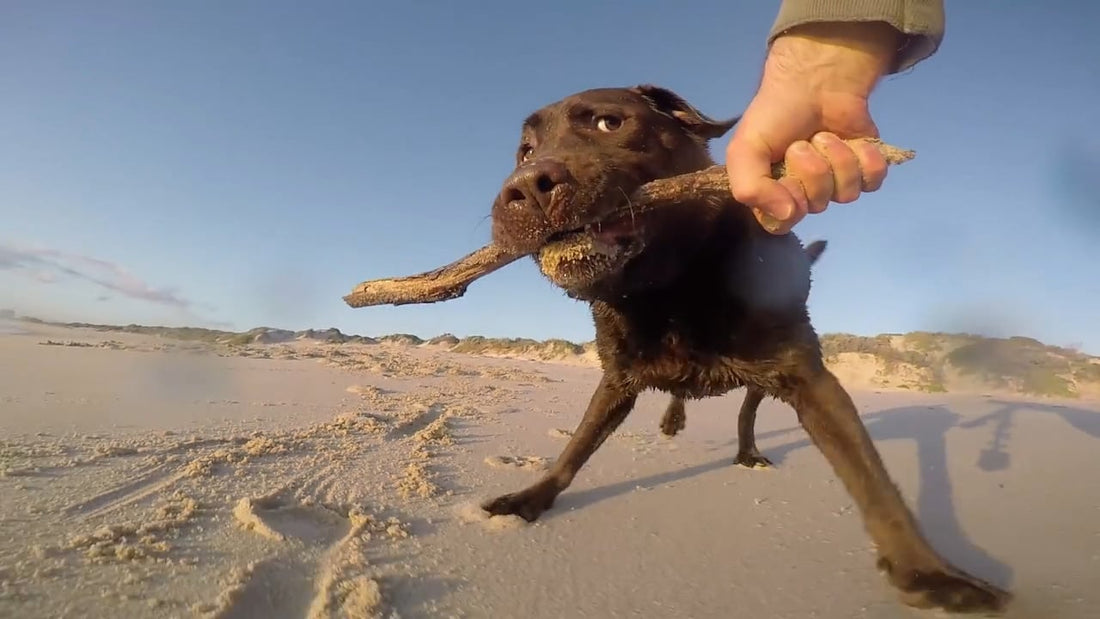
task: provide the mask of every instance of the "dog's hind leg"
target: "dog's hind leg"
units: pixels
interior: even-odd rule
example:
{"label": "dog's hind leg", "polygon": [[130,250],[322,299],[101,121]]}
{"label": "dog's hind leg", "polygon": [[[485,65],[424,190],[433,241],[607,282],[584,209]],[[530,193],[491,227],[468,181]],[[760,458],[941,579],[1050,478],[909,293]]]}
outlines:
{"label": "dog's hind leg", "polygon": [[734,460],[735,464],[751,468],[764,468],[772,466],[772,462],[760,453],[755,442],[755,422],[758,409],[765,395],[765,391],[759,387],[751,384],[747,386],[745,397],[740,408],[738,418],[738,452]]}
{"label": "dog's hind leg", "polygon": [[934,607],[954,612],[981,612],[1002,610],[1012,595],[951,565],[936,552],[925,539],[915,519],[889,475],[848,393],[817,356],[802,354],[797,366],[781,377],[778,395],[793,406],[802,425],[842,482],[860,510],[866,530],[877,548],[879,569],[885,573],[905,604],[922,608]]}
{"label": "dog's hind leg", "polygon": [[682,430],[686,427],[686,419],[685,402],[683,398],[673,395],[670,399],[660,423],[660,430],[665,436],[672,437]]}
{"label": "dog's hind leg", "polygon": [[529,522],[536,520],[544,511],[550,508],[558,495],[568,487],[579,470],[590,457],[631,412],[637,399],[637,391],[628,388],[619,381],[605,373],[593,395],[582,419],[572,436],[552,467],[538,482],[519,492],[504,495],[486,502],[481,507],[492,515],[517,514]]}
{"label": "dog's hind leg", "polygon": [[[773,465],[771,461],[759,452],[755,442],[755,424],[758,408],[766,394],[764,390],[754,385],[749,385],[738,414],[738,452],[733,463],[750,468],[765,468]],[[672,395],[660,423],[661,433],[670,438],[686,427],[685,399]]]}

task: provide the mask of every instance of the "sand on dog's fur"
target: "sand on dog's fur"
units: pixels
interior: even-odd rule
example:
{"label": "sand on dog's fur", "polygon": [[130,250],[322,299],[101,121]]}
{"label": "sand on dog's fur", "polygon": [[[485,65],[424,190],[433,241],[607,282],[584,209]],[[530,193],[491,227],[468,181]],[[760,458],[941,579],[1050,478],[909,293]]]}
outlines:
{"label": "sand on dog's fur", "polygon": [[[0,430],[0,617],[397,617],[728,616],[730,607],[747,616],[893,619],[903,612],[880,576],[868,567],[866,537],[850,500],[783,404],[764,401],[757,424],[758,445],[776,465],[768,476],[732,466],[741,393],[689,404],[687,429],[670,441],[658,433],[666,396],[645,393],[634,413],[541,520],[530,525],[517,516],[489,518],[477,504],[545,473],[570,436],[599,377],[592,367],[458,354],[430,346],[301,342],[231,347],[179,345],[154,337],[42,326],[30,334],[0,336]],[[1093,580],[1100,561],[1100,490],[1079,481],[1097,466],[1100,406],[1095,403],[854,389],[853,394],[892,474],[938,547],[959,562],[1019,594],[1009,617],[1086,617],[1100,602]]]}

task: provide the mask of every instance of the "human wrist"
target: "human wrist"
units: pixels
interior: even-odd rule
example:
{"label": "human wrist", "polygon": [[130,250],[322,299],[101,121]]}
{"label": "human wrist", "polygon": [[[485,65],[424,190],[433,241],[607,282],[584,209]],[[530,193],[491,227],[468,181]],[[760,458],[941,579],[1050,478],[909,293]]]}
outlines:
{"label": "human wrist", "polygon": [[785,31],[773,40],[764,69],[764,82],[797,82],[802,87],[818,93],[839,92],[864,98],[868,97],[880,78],[891,70],[904,37],[900,32],[885,22],[874,21],[870,22],[815,22],[798,25]]}

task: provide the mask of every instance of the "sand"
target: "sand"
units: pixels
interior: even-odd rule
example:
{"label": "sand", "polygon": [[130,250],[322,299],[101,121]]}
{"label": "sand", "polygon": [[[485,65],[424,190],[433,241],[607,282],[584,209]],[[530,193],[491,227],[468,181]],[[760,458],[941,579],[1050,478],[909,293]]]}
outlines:
{"label": "sand", "polygon": [[[786,405],[765,401],[756,430],[760,448],[777,466],[757,471],[732,466],[741,393],[687,405],[687,429],[671,440],[658,434],[666,396],[650,393],[539,522],[485,517],[479,501],[530,484],[553,461],[579,419],[599,374],[593,367],[454,354],[431,346],[295,343],[231,348],[91,330],[28,325],[0,334],[0,617],[40,617],[745,617],[886,618],[932,616],[902,607],[873,567],[871,548],[851,502]],[[953,561],[1013,590],[1018,597],[1007,617],[1100,618],[1100,486],[1094,479],[1100,460],[1100,404],[987,396],[852,390],[892,474],[938,548]]]}

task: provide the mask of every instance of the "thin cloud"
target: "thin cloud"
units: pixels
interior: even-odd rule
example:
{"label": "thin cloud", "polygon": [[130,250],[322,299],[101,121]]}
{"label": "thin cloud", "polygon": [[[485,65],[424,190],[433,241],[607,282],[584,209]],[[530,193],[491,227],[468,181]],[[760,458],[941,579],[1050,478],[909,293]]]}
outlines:
{"label": "thin cloud", "polygon": [[109,291],[128,297],[185,310],[192,309],[193,303],[168,289],[154,287],[115,263],[88,256],[66,252],[50,248],[31,248],[0,244],[0,269],[20,272],[41,283],[48,284],[58,282],[67,276],[89,282]]}
{"label": "thin cloud", "polygon": [[31,277],[40,283],[44,283],[48,284],[57,282],[59,278],[55,271],[45,270],[36,270]]}

